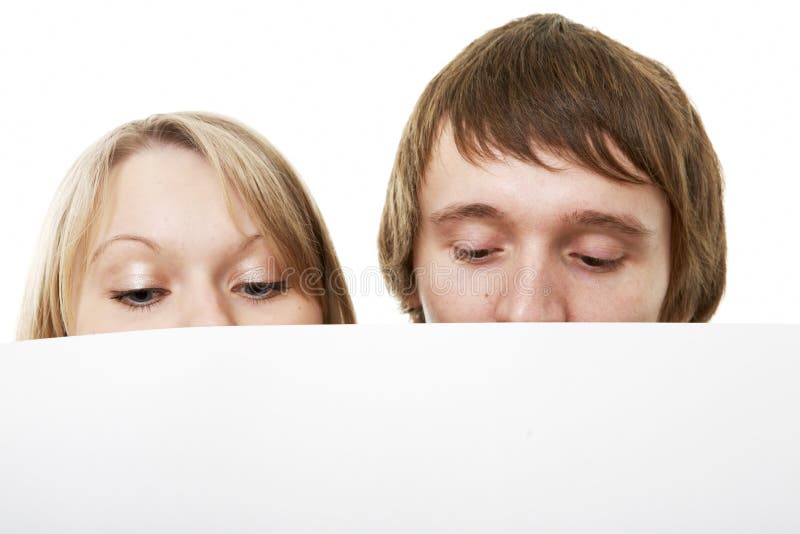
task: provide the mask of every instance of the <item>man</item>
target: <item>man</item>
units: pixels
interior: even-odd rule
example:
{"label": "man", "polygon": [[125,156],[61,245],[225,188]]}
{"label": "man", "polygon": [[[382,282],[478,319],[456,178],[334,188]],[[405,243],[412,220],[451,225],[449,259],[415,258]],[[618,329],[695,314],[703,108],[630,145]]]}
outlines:
{"label": "man", "polygon": [[533,15],[497,28],[472,43],[431,81],[419,100],[404,131],[389,184],[379,235],[380,260],[387,285],[415,322],[544,321],[707,321],[716,309],[724,288],[726,250],[720,165],[697,113],[668,69],[605,36],[557,15]]}

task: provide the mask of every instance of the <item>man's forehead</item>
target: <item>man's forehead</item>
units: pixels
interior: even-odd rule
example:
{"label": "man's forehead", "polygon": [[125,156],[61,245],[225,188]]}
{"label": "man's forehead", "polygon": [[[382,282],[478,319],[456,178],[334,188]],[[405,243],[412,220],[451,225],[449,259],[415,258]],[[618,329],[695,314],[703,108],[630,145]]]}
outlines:
{"label": "man's forehead", "polygon": [[438,150],[427,169],[425,182],[420,186],[419,199],[422,217],[433,224],[468,219],[500,222],[519,225],[540,226],[544,223],[602,227],[608,229],[616,229],[625,234],[645,236],[667,230],[670,222],[668,204],[665,195],[653,185],[628,183],[603,176],[565,160],[550,152],[543,152],[551,166],[546,168],[505,155],[502,160],[485,160],[476,165],[466,160],[457,150],[452,139],[445,130],[439,143]]}
{"label": "man's forehead", "polygon": [[[447,165],[455,161],[462,161],[473,166],[486,169],[493,163],[504,163],[511,165],[518,163],[538,165],[554,171],[565,170],[571,167],[578,167],[615,181],[629,183],[653,183],[651,177],[644,171],[636,167],[608,134],[603,134],[600,142],[591,145],[596,148],[593,161],[589,162],[583,160],[566,148],[562,147],[542,145],[533,140],[529,142],[530,153],[534,155],[537,161],[522,160],[513,155],[511,151],[499,146],[490,139],[484,139],[474,132],[459,132],[459,137],[468,141],[463,147],[458,145],[453,124],[445,118],[438,129],[431,146],[430,156],[422,179],[423,185],[433,166]],[[634,180],[621,180],[617,177],[622,174]]]}

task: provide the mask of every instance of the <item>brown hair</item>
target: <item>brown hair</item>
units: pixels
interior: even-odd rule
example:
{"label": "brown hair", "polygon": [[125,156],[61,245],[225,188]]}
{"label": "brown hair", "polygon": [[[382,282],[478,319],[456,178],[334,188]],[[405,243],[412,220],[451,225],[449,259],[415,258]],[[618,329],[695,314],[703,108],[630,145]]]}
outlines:
{"label": "brown hair", "polygon": [[305,281],[321,304],[324,323],[355,323],[355,313],[334,248],[323,220],[312,198],[290,165],[266,139],[240,123],[218,115],[202,112],[184,112],[157,115],[124,124],[107,134],[84,152],[66,175],[53,201],[29,278],[17,331],[18,340],[68,336],[71,321],[70,294],[73,277],[85,260],[83,249],[93,221],[99,212],[113,166],[136,153],[158,144],[182,147],[200,153],[217,172],[222,182],[227,204],[231,211],[230,191],[235,191],[240,196],[262,233],[276,245],[281,260],[301,274],[313,274]]}
{"label": "brown hair", "polygon": [[555,14],[527,16],[495,29],[473,42],[433,78],[422,94],[403,132],[389,183],[378,240],[381,265],[388,288],[401,299],[401,306],[417,322],[425,322],[421,308],[410,308],[405,299],[415,292],[412,251],[419,220],[418,193],[435,143],[445,122],[450,124],[457,149],[469,161],[497,158],[497,152],[543,166],[536,149],[544,149],[606,177],[636,184],[648,183],[614,156],[615,148],[667,196],[672,214],[670,282],[660,312],[660,321],[707,321],[716,310],[725,286],[726,250],[720,164],[698,114],[673,76],[664,66],[595,31]]}

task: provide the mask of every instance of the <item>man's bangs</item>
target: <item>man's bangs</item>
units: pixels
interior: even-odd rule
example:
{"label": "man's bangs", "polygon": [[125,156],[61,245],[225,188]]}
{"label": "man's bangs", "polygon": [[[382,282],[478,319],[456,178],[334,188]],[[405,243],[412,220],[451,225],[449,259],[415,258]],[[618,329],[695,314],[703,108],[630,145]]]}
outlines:
{"label": "man's bangs", "polygon": [[[462,157],[473,165],[480,165],[480,161],[497,161],[508,155],[523,162],[539,165],[554,173],[562,169],[551,164],[543,154],[552,156],[611,179],[637,184],[652,183],[650,172],[636,165],[637,155],[627,153],[623,144],[615,141],[610,134],[592,125],[570,124],[562,126],[557,132],[543,131],[535,126],[544,123],[536,118],[522,120],[513,114],[491,121],[477,117],[472,106],[467,103],[466,112],[455,110],[441,122],[450,128],[457,150]],[[439,131],[440,136],[444,126]]]}
{"label": "man's bangs", "polygon": [[558,17],[531,22],[515,21],[475,41],[434,79],[420,101],[422,124],[440,125],[450,121],[457,149],[469,162],[506,155],[549,168],[540,154],[545,151],[610,178],[634,183],[661,182],[663,153],[659,149],[666,129],[675,123],[674,101],[649,77],[662,68],[653,62],[643,70],[633,52],[599,34]]}

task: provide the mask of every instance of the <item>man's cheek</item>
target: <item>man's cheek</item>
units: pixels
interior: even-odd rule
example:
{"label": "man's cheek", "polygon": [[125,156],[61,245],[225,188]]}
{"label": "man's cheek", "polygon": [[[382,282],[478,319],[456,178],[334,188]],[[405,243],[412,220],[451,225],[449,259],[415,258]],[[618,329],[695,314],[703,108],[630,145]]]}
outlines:
{"label": "man's cheek", "polygon": [[491,295],[487,296],[454,291],[449,293],[432,293],[425,295],[422,301],[424,311],[428,322],[478,322],[491,321],[493,316],[494,300]]}

